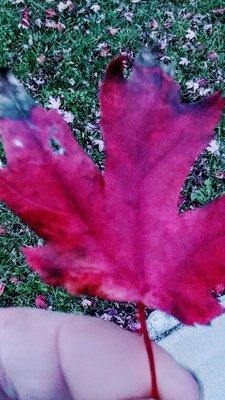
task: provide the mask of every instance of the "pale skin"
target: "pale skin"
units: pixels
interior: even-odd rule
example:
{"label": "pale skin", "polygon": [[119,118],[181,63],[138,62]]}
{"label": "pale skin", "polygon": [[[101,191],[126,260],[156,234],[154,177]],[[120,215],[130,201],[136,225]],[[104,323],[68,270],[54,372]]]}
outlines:
{"label": "pale skin", "polygon": [[[135,400],[148,399],[151,387],[151,381],[147,356],[142,337],[124,330],[110,322],[95,318],[27,308],[0,309],[0,400],[7,400]],[[154,351],[159,389],[161,400],[200,400],[198,386],[190,373],[181,366],[159,346],[154,344]]]}

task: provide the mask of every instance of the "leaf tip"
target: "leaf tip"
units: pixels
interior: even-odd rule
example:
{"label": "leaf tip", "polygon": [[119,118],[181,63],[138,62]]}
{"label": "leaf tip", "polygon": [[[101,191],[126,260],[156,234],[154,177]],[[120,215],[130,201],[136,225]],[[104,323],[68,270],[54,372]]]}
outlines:
{"label": "leaf tip", "polygon": [[136,57],[136,62],[143,65],[147,67],[152,67],[157,66],[159,65],[158,52],[156,48],[153,48],[151,49],[147,47],[143,47],[139,52]]}
{"label": "leaf tip", "polygon": [[130,59],[128,55],[120,55],[112,60],[109,64],[106,71],[105,78],[106,80],[111,79],[115,80],[124,81],[124,77],[123,75],[125,63],[130,61]]}
{"label": "leaf tip", "polygon": [[174,74],[175,68],[175,63],[166,64],[161,61],[160,58],[160,50],[159,45],[155,44],[151,47],[145,47],[141,49],[137,55],[135,60],[137,64],[141,64],[142,66],[150,68],[159,67],[166,73],[171,76],[175,75]]}

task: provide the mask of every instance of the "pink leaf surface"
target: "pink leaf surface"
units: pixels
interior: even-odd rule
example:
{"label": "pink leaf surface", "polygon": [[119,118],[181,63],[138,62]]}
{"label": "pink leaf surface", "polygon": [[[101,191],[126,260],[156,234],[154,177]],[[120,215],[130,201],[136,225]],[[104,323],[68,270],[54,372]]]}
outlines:
{"label": "pink leaf surface", "polygon": [[147,306],[168,312],[187,324],[206,323],[224,311],[211,292],[225,286],[225,237],[224,196],[204,208],[179,214],[177,206],[181,187],[196,157],[213,137],[213,132],[222,114],[224,100],[218,92],[197,103],[181,103],[179,85],[158,65],[153,56],[143,51],[135,60],[131,76],[127,81],[123,75],[125,56],[118,57],[110,63],[100,90],[101,126],[105,141],[106,157],[105,170],[103,175],[74,139],[67,125],[55,110],[47,111],[33,102],[16,79],[10,73],[2,72],[0,91],[9,101],[0,104],[0,128],[8,165],[0,170],[0,198],[38,234],[46,241],[44,247],[23,248],[28,262],[47,283],[64,286],[71,294],[87,293],[112,300],[142,302]]}

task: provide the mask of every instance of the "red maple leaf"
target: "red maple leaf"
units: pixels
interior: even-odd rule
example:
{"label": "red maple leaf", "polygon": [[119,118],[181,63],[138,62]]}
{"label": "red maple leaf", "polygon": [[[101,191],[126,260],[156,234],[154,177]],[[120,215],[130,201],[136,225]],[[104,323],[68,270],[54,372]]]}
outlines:
{"label": "red maple leaf", "polygon": [[28,262],[48,284],[62,285],[72,294],[88,293],[116,301],[143,302],[147,307],[160,309],[169,313],[186,323],[206,323],[223,312],[223,308],[211,294],[212,290],[225,286],[225,237],[224,196],[205,207],[179,214],[177,205],[181,187],[196,157],[212,137],[214,129],[221,117],[224,101],[218,92],[197,103],[186,104],[181,102],[179,85],[157,63],[149,53],[142,52],[135,61],[131,77],[127,81],[122,74],[125,57],[118,57],[111,62],[107,70],[100,94],[101,112],[101,124],[105,140],[106,156],[105,170],[102,174],[75,140],[67,125],[55,110],[47,111],[33,102],[22,86],[11,74],[4,71],[1,76],[0,97],[1,134],[7,158],[7,165],[0,170],[0,198],[38,234],[46,241],[44,247],[23,248]]}

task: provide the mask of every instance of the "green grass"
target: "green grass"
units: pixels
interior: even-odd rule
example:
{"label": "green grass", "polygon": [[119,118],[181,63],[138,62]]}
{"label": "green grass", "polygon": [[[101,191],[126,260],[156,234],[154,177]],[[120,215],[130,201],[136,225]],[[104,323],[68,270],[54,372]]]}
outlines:
{"label": "green grass", "polygon": [[[91,138],[99,138],[98,119],[98,85],[108,61],[123,50],[135,54],[141,47],[152,44],[154,39],[167,45],[162,52],[167,57],[166,61],[173,64],[175,77],[180,83],[184,99],[190,101],[200,98],[199,92],[188,91],[185,82],[202,78],[207,79],[211,91],[224,88],[224,80],[225,48],[224,44],[225,30],[225,13],[221,15],[212,11],[224,6],[224,0],[175,1],[155,0],[140,0],[137,4],[130,1],[114,0],[84,1],[78,0],[76,9],[71,13],[66,10],[57,16],[66,27],[62,32],[44,27],[38,27],[35,22],[38,18],[44,21],[46,8],[53,8],[57,11],[57,1],[50,3],[43,0],[27,0],[26,4],[30,11],[30,28],[26,29],[18,28],[24,4],[12,4],[13,1],[1,0],[0,11],[0,66],[9,66],[30,91],[36,100],[45,106],[48,102],[49,96],[61,97],[63,108],[74,113],[73,131],[80,144],[102,169],[105,157],[92,142]],[[69,295],[61,289],[53,288],[43,284],[36,275],[31,272],[19,250],[20,246],[35,244],[39,239],[11,213],[2,205],[0,211],[0,223],[8,229],[6,235],[0,237],[0,278],[7,286],[0,300],[0,306],[19,305],[33,305],[36,294],[45,294],[52,309],[80,312],[92,312],[81,305],[80,299]],[[184,191],[186,198],[184,207],[192,207],[205,204],[225,191],[225,180],[215,176],[217,172],[225,169],[225,155],[224,124],[223,121],[217,131],[217,136],[221,151],[219,156],[207,152],[197,161],[194,171],[187,181]],[[102,58],[97,46],[104,42],[109,45],[109,54]],[[100,313],[114,304],[95,300]],[[215,61],[207,60],[208,51],[214,51],[219,55]],[[152,30],[148,25],[152,17],[158,21],[158,29]],[[20,276],[22,283],[16,286],[10,282],[11,276]],[[189,28],[196,33],[196,37],[190,41],[185,37]],[[89,6],[99,3],[101,11],[93,12]],[[43,64],[37,63],[37,57],[43,54],[47,57]],[[187,67],[179,64],[182,56],[189,60]],[[109,32],[110,27],[118,28],[118,33],[113,37]],[[126,19],[127,13],[134,13],[131,22]]]}

